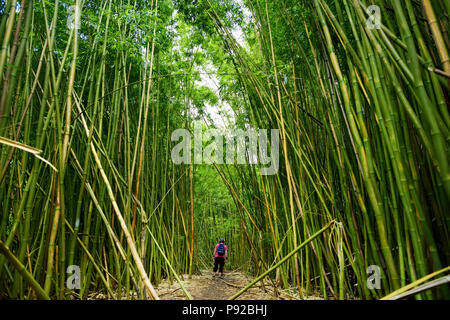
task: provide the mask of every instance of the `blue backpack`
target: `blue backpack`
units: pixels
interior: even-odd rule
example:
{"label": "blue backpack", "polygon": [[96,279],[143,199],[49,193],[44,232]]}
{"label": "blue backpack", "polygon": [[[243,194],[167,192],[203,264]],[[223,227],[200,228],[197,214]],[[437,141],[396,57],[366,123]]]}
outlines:
{"label": "blue backpack", "polygon": [[225,247],[223,243],[220,243],[217,249],[217,254],[220,256],[224,256],[225,252]]}

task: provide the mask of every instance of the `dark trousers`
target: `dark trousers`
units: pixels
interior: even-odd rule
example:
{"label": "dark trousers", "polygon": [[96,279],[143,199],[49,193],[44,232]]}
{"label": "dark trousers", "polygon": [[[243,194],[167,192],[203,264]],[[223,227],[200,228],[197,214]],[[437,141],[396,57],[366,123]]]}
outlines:
{"label": "dark trousers", "polygon": [[217,272],[218,267],[219,268],[219,272],[222,273],[223,273],[223,270],[225,262],[225,258],[223,257],[216,257],[214,261],[214,267],[213,272]]}

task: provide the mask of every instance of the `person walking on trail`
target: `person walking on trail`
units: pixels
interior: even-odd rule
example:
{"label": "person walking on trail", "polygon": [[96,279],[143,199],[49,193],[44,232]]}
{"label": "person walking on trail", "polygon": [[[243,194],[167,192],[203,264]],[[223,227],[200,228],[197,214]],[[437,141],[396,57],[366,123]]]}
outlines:
{"label": "person walking on trail", "polygon": [[219,276],[223,278],[223,271],[224,265],[227,259],[227,247],[224,243],[224,239],[222,237],[219,242],[215,247],[214,253],[213,257],[214,261],[213,276],[217,276],[217,270],[219,270]]}

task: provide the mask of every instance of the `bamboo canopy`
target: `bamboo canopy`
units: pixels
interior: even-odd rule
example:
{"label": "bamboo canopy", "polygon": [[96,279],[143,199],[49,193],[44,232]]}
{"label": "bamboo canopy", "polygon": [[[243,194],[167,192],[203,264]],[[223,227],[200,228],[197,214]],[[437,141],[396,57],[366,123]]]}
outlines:
{"label": "bamboo canopy", "polygon": [[[237,297],[262,279],[304,297],[315,294],[325,299],[373,299],[412,296],[416,299],[449,299],[450,290],[444,285],[450,263],[450,156],[450,82],[449,33],[450,1],[441,0],[220,0],[54,0],[0,0],[0,286],[0,299],[88,299],[93,292],[103,292],[108,299],[160,299],[156,288],[164,278],[179,284],[187,300],[193,298],[182,281],[210,266],[215,243],[224,236],[231,255],[225,268],[239,268],[256,279],[229,299]],[[173,131],[195,132],[195,121],[201,121],[200,132],[258,128],[279,133],[277,173],[261,175],[263,165],[246,156],[246,163],[174,163],[173,158]],[[380,270],[380,289],[372,289],[367,282],[374,265]],[[77,270],[80,288],[68,288],[69,270]],[[199,141],[205,151],[209,141]]]}

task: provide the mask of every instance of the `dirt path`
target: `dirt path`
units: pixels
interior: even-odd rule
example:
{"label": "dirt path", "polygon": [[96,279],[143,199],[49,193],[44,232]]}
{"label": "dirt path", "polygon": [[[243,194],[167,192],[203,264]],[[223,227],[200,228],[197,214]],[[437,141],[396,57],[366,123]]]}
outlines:
{"label": "dirt path", "polygon": [[[235,294],[251,282],[253,278],[237,271],[226,273],[223,278],[213,277],[211,270],[202,270],[199,275],[192,275],[191,279],[186,275],[180,275],[183,285],[195,300],[226,300]],[[283,289],[277,289],[277,295],[274,288],[267,279],[264,283],[260,282],[238,297],[237,300],[322,300],[321,297],[314,296],[300,297],[297,293],[293,293],[293,290]],[[160,299],[163,300],[188,300],[180,286],[174,278],[172,285],[165,279],[155,288]],[[94,300],[99,299],[109,299],[102,293],[94,293],[87,297]],[[132,299],[141,299],[134,290],[130,294]],[[123,295],[122,299],[128,299],[131,297]]]}
{"label": "dirt path", "polygon": [[[223,300],[227,299],[251,282],[251,278],[239,272],[225,273],[224,278],[212,277],[211,271],[207,270],[203,270],[201,275],[193,275],[191,279],[184,275],[183,285],[195,300]],[[165,279],[156,289],[161,299],[166,300],[182,300],[187,299],[180,286],[175,280],[171,287]],[[264,288],[259,284],[257,284],[242,295],[237,299],[258,300],[278,300],[274,293],[272,287],[268,286]]]}

